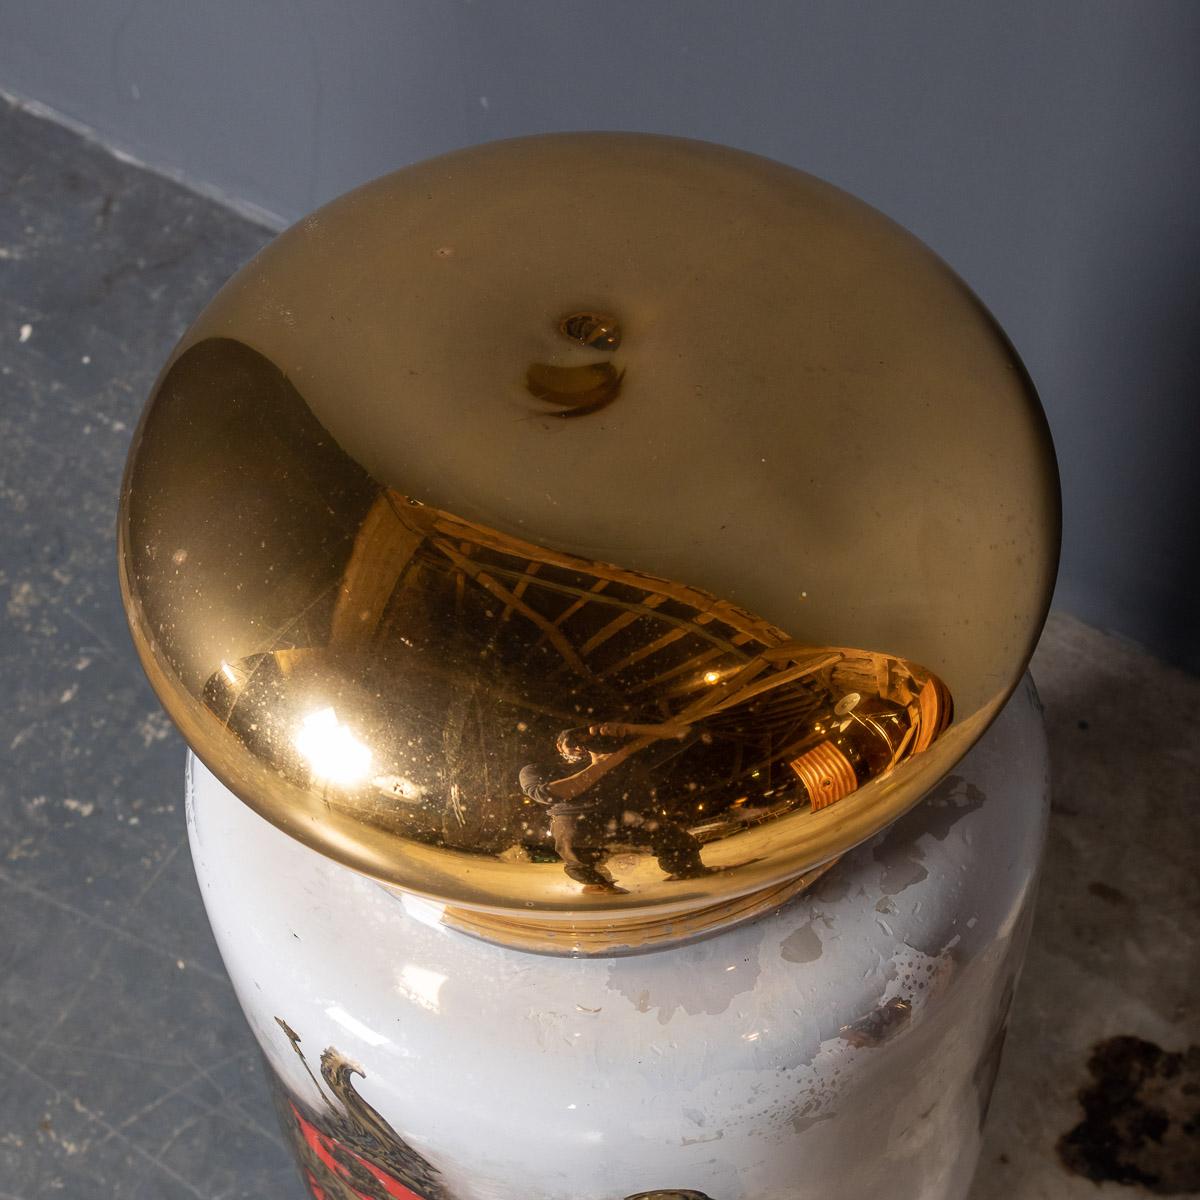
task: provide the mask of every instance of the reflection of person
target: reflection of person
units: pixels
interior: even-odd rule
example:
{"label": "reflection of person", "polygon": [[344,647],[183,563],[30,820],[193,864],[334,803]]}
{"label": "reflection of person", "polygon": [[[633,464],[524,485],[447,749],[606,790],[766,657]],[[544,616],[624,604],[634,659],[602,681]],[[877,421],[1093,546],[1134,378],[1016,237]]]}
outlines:
{"label": "reflection of person", "polygon": [[561,764],[529,764],[520,771],[519,780],[523,793],[549,808],[553,841],[567,875],[583,885],[585,893],[623,893],[601,868],[611,842],[627,836],[648,844],[669,879],[695,878],[711,872],[700,859],[700,842],[663,812],[650,811],[654,790],[636,754],[656,740],[687,737],[690,727],[676,724],[641,725],[620,723],[605,724],[560,732],[555,743],[561,760],[580,769],[563,776]]}

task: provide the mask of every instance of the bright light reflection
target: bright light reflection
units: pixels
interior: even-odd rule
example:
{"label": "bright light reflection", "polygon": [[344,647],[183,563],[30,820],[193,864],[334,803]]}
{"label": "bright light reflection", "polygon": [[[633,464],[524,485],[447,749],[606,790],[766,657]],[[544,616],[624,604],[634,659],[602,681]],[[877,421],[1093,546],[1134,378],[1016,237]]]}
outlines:
{"label": "bright light reflection", "polygon": [[709,671],[704,674],[704,681],[709,684],[715,684],[720,678],[719,672],[712,670]]}
{"label": "bright light reflection", "polygon": [[406,893],[399,893],[399,897],[406,914],[419,922],[435,929],[441,928],[445,905]]}
{"label": "bright light reflection", "polygon": [[440,1011],[440,988],[447,981],[445,976],[429,969],[413,965],[407,965],[402,968],[397,984],[397,989],[410,1000],[432,1012],[436,1013]]}
{"label": "bright light reflection", "polygon": [[348,727],[340,723],[333,708],[328,706],[305,717],[293,743],[307,761],[314,775],[321,780],[344,786],[355,784],[365,777],[370,767],[372,755],[368,747],[358,740]]}
{"label": "bright light reflection", "polygon": [[347,1012],[340,1005],[330,1005],[325,1010],[326,1015],[347,1031],[366,1042],[370,1046],[379,1046],[387,1043],[389,1039],[377,1033]]}

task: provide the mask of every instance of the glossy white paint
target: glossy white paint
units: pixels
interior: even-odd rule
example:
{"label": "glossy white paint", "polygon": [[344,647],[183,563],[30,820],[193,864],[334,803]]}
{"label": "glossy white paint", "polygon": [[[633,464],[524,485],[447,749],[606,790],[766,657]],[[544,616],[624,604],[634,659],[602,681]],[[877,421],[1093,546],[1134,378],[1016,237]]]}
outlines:
{"label": "glossy white paint", "polygon": [[244,1010],[273,1069],[291,1092],[315,1108],[318,1091],[274,1018],[287,1021],[315,1070],[322,1050],[332,1046],[363,1068],[357,1091],[438,1170],[455,1200],[612,1200],[655,1189],[693,1189],[720,1200],[961,1200],[969,1186],[1009,1002],[1022,957],[1048,807],[1046,750],[1037,696],[1027,678],[994,726],[944,783],[908,816],[842,860],[814,890],[769,916],[695,943],[622,958],[584,960],[538,956],[489,945],[439,925],[437,905],[401,896],[318,855],[256,816],[192,759],[187,810],[193,855],[212,926]]}

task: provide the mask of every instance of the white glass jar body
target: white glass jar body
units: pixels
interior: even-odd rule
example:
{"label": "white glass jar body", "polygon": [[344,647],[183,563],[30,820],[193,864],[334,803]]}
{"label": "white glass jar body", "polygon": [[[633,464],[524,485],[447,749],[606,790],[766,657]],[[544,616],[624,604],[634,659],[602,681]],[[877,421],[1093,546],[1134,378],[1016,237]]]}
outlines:
{"label": "white glass jar body", "polygon": [[187,818],[194,861],[212,926],[240,1001],[276,1079],[283,1115],[314,1197],[421,1197],[425,1200],[618,1200],[647,1193],[715,1200],[960,1200],[969,1188],[1011,998],[1023,956],[1048,807],[1048,770],[1040,706],[1027,678],[992,728],[950,776],[910,814],[840,861],[816,887],[770,915],[691,943],[619,958],[576,959],[535,955],[482,942],[442,925],[437,904],[402,896],[321,856],[259,818],[190,758]]}

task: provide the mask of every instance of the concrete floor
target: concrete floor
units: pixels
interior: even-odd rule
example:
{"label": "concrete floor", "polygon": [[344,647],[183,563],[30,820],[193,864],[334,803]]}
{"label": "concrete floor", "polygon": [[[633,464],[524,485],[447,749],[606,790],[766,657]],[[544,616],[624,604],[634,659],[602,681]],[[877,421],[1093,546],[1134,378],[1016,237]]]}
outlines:
{"label": "concrete floor", "polygon": [[[157,366],[208,295],[267,239],[267,232],[56,127],[0,103],[0,668],[7,689],[0,715],[0,1097],[0,1200],[177,1200],[301,1200],[304,1194],[275,1129],[258,1061],[207,928],[186,849],[181,798],[183,748],[141,675],[128,641],[114,578],[113,510],[128,441]],[[1059,1200],[1151,1194],[1142,1184],[1094,1183],[1062,1165],[1055,1143],[1083,1119],[1077,1093],[1090,1082],[1089,1057],[1104,1038],[1136,1037],[1172,1053],[1200,1041],[1195,934],[1200,682],[1063,615],[1054,616],[1034,662],[1052,741],[1056,800],[1037,922],[972,1200]],[[1197,1134],[1183,1132],[1178,1111],[1199,1053],[1182,1063],[1131,1042],[1115,1044],[1138,1051],[1143,1093],[1167,1114],[1167,1132],[1126,1155],[1161,1194],[1197,1196]],[[1112,1173],[1094,1139],[1077,1139],[1076,1167]],[[1111,1100],[1115,1066],[1111,1052],[1100,1064]]]}

